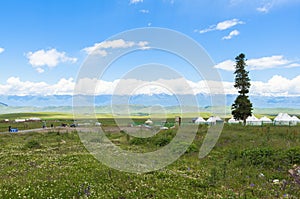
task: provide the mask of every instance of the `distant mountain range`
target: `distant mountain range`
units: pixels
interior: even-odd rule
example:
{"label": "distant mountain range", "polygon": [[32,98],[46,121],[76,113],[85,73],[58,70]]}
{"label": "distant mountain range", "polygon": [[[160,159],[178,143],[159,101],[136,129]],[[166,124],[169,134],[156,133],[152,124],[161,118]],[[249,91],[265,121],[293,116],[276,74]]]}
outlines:
{"label": "distant mountain range", "polygon": [[[211,113],[212,111],[211,97],[206,95],[197,95],[198,107],[193,106],[188,100],[183,104],[179,104],[178,98],[183,98],[188,99],[192,96],[176,96],[178,97],[167,95],[154,95],[118,96],[104,95],[95,97],[95,112],[103,114],[119,114],[123,115],[128,113],[127,105],[129,105],[130,114],[138,116],[150,113],[179,113],[183,112],[194,113],[198,112],[207,113]],[[0,114],[9,113],[40,112],[56,112],[71,113],[73,112],[72,103],[73,97],[70,95],[56,95],[54,96],[0,96]],[[261,114],[276,115],[281,112],[285,112],[294,115],[299,115],[300,111],[300,97],[266,97],[252,96],[251,100],[254,106],[254,114]],[[226,95],[226,106],[215,104],[213,105],[214,114],[224,115],[224,107],[226,111],[226,115],[230,115],[230,107],[236,96],[232,95]],[[115,102],[112,110],[111,101]]]}
{"label": "distant mountain range", "polygon": [[9,106],[7,104],[0,102],[0,106]]}
{"label": "distant mountain range", "polygon": [[[164,94],[158,95],[146,95],[124,96],[119,96],[105,95],[95,96],[94,101],[96,106],[106,106],[111,105],[111,103],[122,105],[127,104],[134,105],[151,106],[156,105],[165,107],[178,106],[178,105],[189,106],[194,104],[189,102],[189,99],[195,99],[194,96],[182,95],[184,96],[176,96]],[[73,98],[71,95],[54,95],[52,96],[0,96],[0,107],[14,107],[17,109],[23,109],[20,107],[31,107],[31,109],[35,109],[38,107],[45,109],[49,109],[49,107],[55,107],[58,109],[67,109],[65,107],[71,107]],[[250,98],[255,108],[283,108],[300,109],[300,97],[275,97],[255,96],[251,96]],[[219,106],[215,104],[211,104],[211,96],[202,94],[196,96],[198,107],[204,108],[212,105]],[[231,105],[236,97],[235,95],[226,95],[226,106],[231,106]],[[186,99],[184,104],[180,104],[178,99],[182,99]]]}
{"label": "distant mountain range", "polygon": [[[176,106],[180,105],[177,99],[187,99],[182,105],[187,106],[192,105],[188,102],[191,96],[176,96],[164,94],[160,94],[158,95],[146,95],[124,96],[119,96],[105,95],[95,96],[94,102],[96,106],[105,106],[110,105],[112,100],[114,104],[124,104],[128,103],[132,105],[141,105],[148,106],[159,105],[164,107],[171,106]],[[71,95],[64,95],[42,96],[5,96],[1,95],[0,98],[0,106],[4,106],[23,107],[27,106],[34,107],[46,107],[53,106],[57,107],[68,106],[72,106],[72,101],[73,99]],[[256,96],[251,96],[250,98],[255,108],[289,108],[300,109],[300,97],[278,97]],[[212,106],[211,101],[211,96],[202,94],[196,96],[199,107],[203,107]],[[236,96],[234,95],[226,95],[226,106],[230,106],[233,102]],[[214,104],[214,106],[218,106],[220,104]]]}

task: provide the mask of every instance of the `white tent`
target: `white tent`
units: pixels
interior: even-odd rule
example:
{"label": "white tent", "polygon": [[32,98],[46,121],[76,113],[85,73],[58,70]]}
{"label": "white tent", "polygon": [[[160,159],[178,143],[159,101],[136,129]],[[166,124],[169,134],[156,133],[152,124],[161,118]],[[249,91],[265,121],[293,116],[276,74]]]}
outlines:
{"label": "white tent", "polygon": [[95,126],[101,126],[101,123],[99,122],[95,122]]}
{"label": "white tent", "polygon": [[227,121],[229,122],[227,123],[232,124],[238,124],[239,122],[239,121],[235,119],[233,117]]}
{"label": "white tent", "polygon": [[198,117],[195,121],[195,124],[203,124],[207,122],[202,118],[202,117]]}
{"label": "white tent", "polygon": [[32,117],[32,118],[27,119],[30,121],[41,121],[41,118]]}
{"label": "white tent", "polygon": [[291,119],[291,125],[298,125],[296,124],[300,123],[300,119],[296,116],[292,116]]}
{"label": "white tent", "polygon": [[215,116],[216,121],[219,122],[223,122],[223,121],[219,116]]}
{"label": "white tent", "polygon": [[218,122],[223,122],[223,120],[218,116],[212,116],[208,118],[206,122],[209,124],[213,125],[217,123]]}
{"label": "white tent", "polygon": [[291,121],[292,121],[292,117],[290,116],[286,113],[280,113],[275,117],[274,121],[274,125],[290,125]]}
{"label": "white tent", "polygon": [[15,119],[15,122],[25,122],[27,120],[25,119]]}
{"label": "white tent", "polygon": [[257,126],[262,124],[262,122],[257,118],[253,115],[252,116],[248,116],[246,120],[246,125],[248,125]]}
{"label": "white tent", "polygon": [[263,124],[271,124],[272,122],[273,121],[269,118],[265,116],[263,116],[263,117],[259,119],[262,123]]}
{"label": "white tent", "polygon": [[152,125],[153,123],[154,122],[149,119],[148,118],[145,122],[146,125]]}

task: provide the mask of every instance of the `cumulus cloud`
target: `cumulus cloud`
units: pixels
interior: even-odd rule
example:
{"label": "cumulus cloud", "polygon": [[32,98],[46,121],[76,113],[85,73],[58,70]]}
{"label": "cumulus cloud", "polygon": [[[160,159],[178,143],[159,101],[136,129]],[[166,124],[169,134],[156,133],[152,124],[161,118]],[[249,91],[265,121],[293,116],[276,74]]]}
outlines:
{"label": "cumulus cloud", "polygon": [[222,30],[226,30],[240,24],[244,24],[244,22],[239,20],[240,19],[233,19],[229,20],[226,20],[218,23],[214,25],[209,26],[209,28],[203,29],[199,31],[196,31],[202,34],[203,33],[204,33],[217,30],[222,31]]}
{"label": "cumulus cloud", "polygon": [[[203,80],[195,82],[181,78],[173,79],[161,79],[151,82],[142,80],[132,79],[128,79],[108,81],[84,78],[79,80],[76,86],[76,92],[74,92],[75,82],[73,78],[67,79],[63,78],[53,85],[43,82],[22,81],[19,77],[10,77],[5,84],[0,84],[0,95],[17,95],[21,96],[30,95],[71,95],[75,94],[94,95],[136,95],[171,94],[177,95],[182,94],[237,94],[237,90],[233,86],[234,82],[227,82],[205,81]],[[265,82],[261,81],[251,81],[250,94],[258,96],[300,96],[300,75],[292,79],[285,78],[279,75],[272,76],[272,78]]]}
{"label": "cumulus cloud", "polygon": [[26,56],[29,62],[39,73],[44,72],[44,69],[42,69],[43,66],[52,67],[56,67],[58,64],[63,63],[69,62],[70,63],[74,63],[78,60],[76,59],[78,58],[68,57],[65,52],[60,52],[55,49],[43,50],[44,49],[33,52],[30,52],[26,54]]}
{"label": "cumulus cloud", "polygon": [[[262,70],[274,68],[284,68],[299,67],[300,65],[300,64],[292,60],[289,60],[285,58],[281,55],[273,55],[275,56],[264,57],[252,59],[247,60],[246,62],[248,70]],[[235,62],[232,60],[227,60],[215,65],[215,68],[218,68],[224,70],[230,71],[234,71],[235,69]]]}
{"label": "cumulus cloud", "polygon": [[225,36],[221,39],[226,40],[233,39],[231,38],[240,34],[238,30],[234,30],[230,32],[229,35]]}
{"label": "cumulus cloud", "polygon": [[226,60],[222,62],[221,62],[214,66],[216,68],[228,71],[234,71],[235,69],[235,62],[231,60]]}
{"label": "cumulus cloud", "polygon": [[144,1],[142,0],[130,0],[130,4],[134,4],[141,3]]}
{"label": "cumulus cloud", "polygon": [[109,49],[128,48],[136,46],[142,49],[147,49],[148,47],[148,42],[146,41],[141,41],[137,42],[131,41],[126,41],[122,39],[116,39],[118,40],[105,41],[100,43],[96,43],[92,46],[84,48],[83,51],[87,53],[88,54],[96,54],[104,57],[107,56],[108,52],[106,51]]}
{"label": "cumulus cloud", "polygon": [[19,77],[11,77],[7,79],[6,84],[0,84],[0,95],[17,95],[21,96],[32,95],[62,95],[69,94],[69,95],[73,94],[74,86],[75,84],[73,78],[66,79],[64,78],[60,79],[57,83],[51,85],[44,82],[42,82],[22,81]]}
{"label": "cumulus cloud", "polygon": [[5,49],[1,47],[0,48],[0,55],[3,51],[4,52]]}
{"label": "cumulus cloud", "polygon": [[270,79],[266,82],[256,81],[252,82],[252,86],[251,87],[250,92],[252,95],[271,96],[300,96],[300,75],[292,79],[288,79],[279,75],[275,75]]}

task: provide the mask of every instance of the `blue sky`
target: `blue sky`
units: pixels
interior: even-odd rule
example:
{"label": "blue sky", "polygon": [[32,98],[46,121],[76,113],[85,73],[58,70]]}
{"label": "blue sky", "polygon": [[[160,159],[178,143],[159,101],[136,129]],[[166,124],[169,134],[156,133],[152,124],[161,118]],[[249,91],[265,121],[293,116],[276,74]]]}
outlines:
{"label": "blue sky", "polygon": [[[218,0],[214,1],[184,0],[86,0],[25,0],[0,0],[0,69],[0,95],[38,95],[71,94],[80,67],[88,55],[88,49],[121,32],[135,28],[152,27],[159,27],[171,29],[187,35],[202,45],[214,62],[223,80],[226,93],[236,93],[232,86],[234,57],[242,52],[246,54],[248,67],[252,83],[252,94],[258,95],[285,96],[300,96],[300,51],[299,47],[300,39],[300,0]],[[129,70],[137,65],[154,61],[172,66],[186,78],[194,89],[201,93],[202,80],[194,75],[191,67],[171,56],[163,53],[147,51],[135,55],[130,55],[126,58],[120,59],[118,67],[111,67],[101,81],[106,88],[102,89],[103,93],[111,93],[118,80]],[[118,49],[121,44],[116,44]]]}

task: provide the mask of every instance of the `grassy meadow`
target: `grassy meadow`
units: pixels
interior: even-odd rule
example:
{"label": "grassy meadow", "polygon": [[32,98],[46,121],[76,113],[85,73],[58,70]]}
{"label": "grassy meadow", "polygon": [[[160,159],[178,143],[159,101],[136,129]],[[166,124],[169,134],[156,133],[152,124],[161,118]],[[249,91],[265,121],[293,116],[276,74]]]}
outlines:
{"label": "grassy meadow", "polygon": [[[85,148],[81,142],[74,128],[54,129],[44,132],[16,133],[6,133],[0,134],[0,198],[114,198],[118,199],[133,198],[300,198],[300,187],[289,174],[288,170],[300,162],[300,126],[284,127],[265,126],[261,127],[233,125],[225,125],[221,136],[216,145],[209,155],[202,159],[198,158],[199,149],[209,127],[205,125],[200,125],[195,140],[184,155],[170,165],[163,169],[143,174],[135,174],[122,172],[109,168],[94,158]],[[105,135],[114,143],[124,149],[137,152],[155,150],[168,144],[176,134],[176,129],[163,130],[151,138],[137,138],[129,136],[125,132],[118,129],[112,118],[101,119],[104,130],[109,129]],[[59,122],[72,122],[70,118],[64,117]],[[59,116],[46,118],[50,121],[59,120]],[[145,119],[136,119],[137,122]],[[92,142],[98,143],[98,139]]]}

